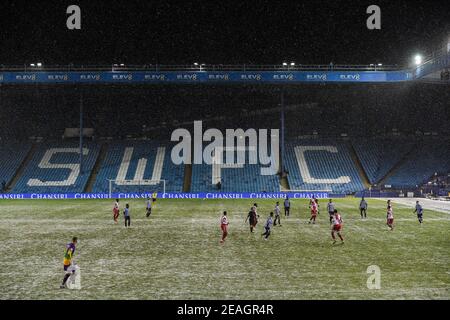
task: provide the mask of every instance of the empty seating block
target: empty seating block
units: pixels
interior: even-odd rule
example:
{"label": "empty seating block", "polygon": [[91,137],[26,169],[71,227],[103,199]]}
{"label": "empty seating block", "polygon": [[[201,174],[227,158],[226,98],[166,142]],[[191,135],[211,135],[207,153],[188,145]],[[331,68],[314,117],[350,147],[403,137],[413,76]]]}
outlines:
{"label": "empty seating block", "polygon": [[257,165],[251,165],[220,167],[222,185],[220,191],[217,187],[217,180],[213,180],[213,165],[202,164],[200,165],[193,165],[192,174],[192,179],[191,192],[275,192],[280,191],[278,175],[261,175],[260,170],[261,166]]}
{"label": "empty seating block", "polygon": [[436,140],[421,142],[415,145],[413,151],[405,162],[397,168],[393,174],[386,179],[385,184],[390,185],[394,188],[414,188],[428,181],[432,177],[434,173],[442,174],[446,174],[450,172],[450,140],[445,139],[440,141]]}
{"label": "empty seating block", "polygon": [[165,180],[166,188],[166,192],[181,192],[183,188],[184,176],[184,165],[175,165],[171,160],[171,145],[162,143],[147,141],[125,141],[121,142],[114,142],[109,145],[107,153],[96,179],[92,192],[109,192],[109,180],[115,180],[111,182],[111,192],[163,192],[164,185],[161,180]]}
{"label": "empty seating block", "polygon": [[83,192],[97,158],[99,149],[97,145],[91,142],[85,143],[83,151],[83,166],[80,173],[80,167],[79,163],[80,157],[78,144],[75,142],[47,142],[39,145],[33,157],[15,186],[13,192],[18,193],[58,193]]}
{"label": "empty seating block", "polygon": [[9,184],[13,178],[29,151],[31,147],[31,143],[27,142],[4,141],[0,141],[0,183],[4,183]]}
{"label": "empty seating block", "polygon": [[368,177],[371,184],[376,184],[410,151],[413,146],[412,142],[402,139],[366,139],[352,142],[355,151]]}
{"label": "empty seating block", "polygon": [[[274,170],[271,174],[262,174],[261,170],[268,170],[267,166],[259,164],[258,155],[253,158],[256,164],[250,164],[248,151],[245,151],[245,160],[239,165],[235,152],[233,163],[226,163],[226,157],[225,152],[222,156],[222,164],[194,164],[192,167],[192,175],[191,192],[277,192],[280,190],[279,177],[277,174],[278,169]],[[217,184],[221,180],[221,190],[218,189]]]}
{"label": "empty seating block", "polygon": [[288,178],[291,190],[317,191],[322,190],[326,190],[338,193],[352,193],[364,189],[363,184],[347,147],[345,144],[322,140],[318,141],[298,140],[287,142],[286,149],[286,156],[284,164],[289,173]]}

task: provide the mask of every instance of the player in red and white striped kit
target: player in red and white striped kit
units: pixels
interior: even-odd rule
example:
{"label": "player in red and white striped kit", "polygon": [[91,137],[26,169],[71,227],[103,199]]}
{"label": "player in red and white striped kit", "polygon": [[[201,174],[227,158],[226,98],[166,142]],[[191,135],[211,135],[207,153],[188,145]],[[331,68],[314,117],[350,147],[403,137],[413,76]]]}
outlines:
{"label": "player in red and white striped kit", "polygon": [[118,219],[120,211],[119,204],[119,199],[116,199],[116,202],[114,203],[113,212],[113,219],[115,223],[118,223]]}
{"label": "player in red and white striped kit", "polygon": [[393,209],[391,205],[389,205],[387,211],[387,224],[391,231],[394,229],[394,222]]}
{"label": "player in red and white striped kit", "polygon": [[333,240],[333,244],[337,243],[336,242],[335,233],[337,233],[342,243],[344,243],[344,240],[340,232],[341,232],[343,223],[341,216],[335,208],[334,212],[334,216],[332,222],[332,226],[331,235]]}
{"label": "player in red and white striped kit", "polygon": [[312,205],[315,204],[317,206],[317,210],[319,210],[319,200],[315,197],[317,196],[312,195],[314,196],[310,199],[309,203],[309,207],[310,209]]}
{"label": "player in red and white striped kit", "polygon": [[220,243],[224,243],[226,236],[227,238],[228,232],[228,226],[229,224],[227,216],[227,212],[225,210],[222,215],[220,224],[221,222],[222,237],[220,241]]}
{"label": "player in red and white striped kit", "polygon": [[318,212],[318,206],[317,202],[313,200],[310,204],[311,213],[311,217],[308,223],[309,223],[313,222],[311,223],[315,224],[315,222]]}

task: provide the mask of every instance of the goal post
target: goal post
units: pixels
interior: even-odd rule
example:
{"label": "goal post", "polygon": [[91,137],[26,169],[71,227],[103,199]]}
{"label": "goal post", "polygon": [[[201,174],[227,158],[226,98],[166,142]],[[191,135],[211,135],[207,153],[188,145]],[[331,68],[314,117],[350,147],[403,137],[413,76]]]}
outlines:
{"label": "goal post", "polygon": [[146,191],[152,193],[158,190],[164,194],[166,193],[166,179],[156,180],[126,180],[108,179],[108,190],[109,198],[112,198],[112,194],[115,192],[121,192],[125,193],[140,192]]}

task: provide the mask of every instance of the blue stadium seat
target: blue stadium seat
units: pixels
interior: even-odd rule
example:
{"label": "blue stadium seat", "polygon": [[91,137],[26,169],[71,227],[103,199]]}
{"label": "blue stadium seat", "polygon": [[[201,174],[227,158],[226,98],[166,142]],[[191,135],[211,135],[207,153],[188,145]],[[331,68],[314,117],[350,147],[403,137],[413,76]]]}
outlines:
{"label": "blue stadium seat", "polygon": [[376,184],[411,150],[414,144],[408,140],[402,139],[361,139],[352,142],[355,151],[368,177],[371,184]]}
{"label": "blue stadium seat", "polygon": [[98,155],[99,148],[94,142],[86,142],[84,148],[84,156],[82,172],[79,172],[79,150],[77,142],[59,141],[57,142],[45,142],[40,144],[28,165],[12,191],[15,193],[59,193],[82,192],[88,180]]}
{"label": "blue stadium seat", "polygon": [[[276,192],[280,191],[279,177],[277,174],[265,175],[261,175],[261,168],[265,167],[260,164],[249,164],[248,151],[246,151],[246,164],[239,165],[235,164],[231,165],[224,164],[220,168],[218,165],[198,164],[192,165],[192,173],[191,192]],[[222,184],[219,191],[217,185],[219,178]],[[225,163],[225,153],[222,161]]]}
{"label": "blue stadium seat", "polygon": [[413,188],[427,182],[432,177],[434,173],[442,173],[446,174],[450,172],[450,140],[444,140],[435,140],[425,141],[418,143],[413,147],[415,151],[411,153],[407,160],[390,176],[385,180],[384,185],[390,185],[394,188]]}
{"label": "blue stadium seat", "polygon": [[[138,172],[138,180],[152,180],[156,177],[166,181],[166,192],[180,192],[183,190],[184,176],[184,165],[175,165],[171,160],[171,144],[148,141],[124,141],[120,142],[113,142],[109,147],[105,158],[102,164],[93,187],[93,192],[109,192],[109,180],[133,180],[126,182],[112,182],[112,192],[163,192],[163,182],[155,184],[153,182],[143,183],[132,182]],[[140,171],[142,175],[139,175]]]}
{"label": "blue stadium seat", "polygon": [[303,190],[311,191],[328,190],[337,193],[345,193],[347,194],[362,190],[364,187],[356,167],[353,161],[346,145],[342,143],[323,140],[309,140],[299,139],[289,141],[286,145],[286,156],[284,164],[289,173],[288,178],[291,190]]}
{"label": "blue stadium seat", "polygon": [[30,150],[32,144],[29,142],[2,141],[1,141],[0,144],[0,183],[4,182],[7,184],[9,184],[19,168],[21,164]]}

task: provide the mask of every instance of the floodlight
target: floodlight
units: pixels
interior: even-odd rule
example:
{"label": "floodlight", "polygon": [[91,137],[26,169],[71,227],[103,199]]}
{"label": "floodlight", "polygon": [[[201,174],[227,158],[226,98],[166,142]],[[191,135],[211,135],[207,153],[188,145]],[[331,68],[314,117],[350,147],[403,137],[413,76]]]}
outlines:
{"label": "floodlight", "polygon": [[414,58],[415,65],[419,65],[423,63],[422,62],[423,59],[421,55],[416,55]]}

